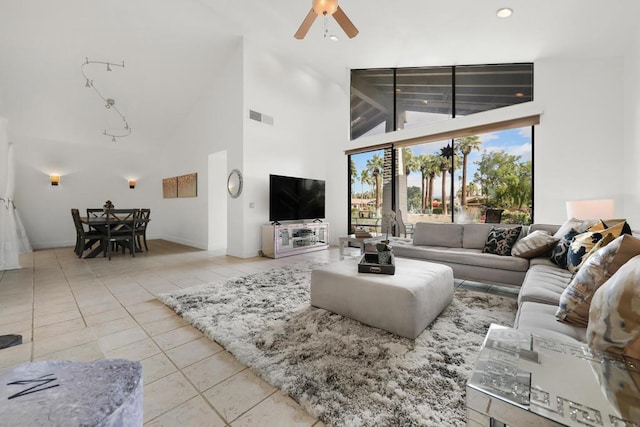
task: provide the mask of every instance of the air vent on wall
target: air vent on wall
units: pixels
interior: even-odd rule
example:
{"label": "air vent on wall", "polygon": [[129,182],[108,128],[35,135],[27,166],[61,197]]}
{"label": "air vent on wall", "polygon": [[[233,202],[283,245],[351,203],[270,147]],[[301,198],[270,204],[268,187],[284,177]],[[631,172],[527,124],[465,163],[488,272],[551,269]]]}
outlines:
{"label": "air vent on wall", "polygon": [[249,110],[249,118],[256,121],[264,123],[269,125],[273,125],[274,123],[274,118],[265,114],[263,114],[253,110]]}

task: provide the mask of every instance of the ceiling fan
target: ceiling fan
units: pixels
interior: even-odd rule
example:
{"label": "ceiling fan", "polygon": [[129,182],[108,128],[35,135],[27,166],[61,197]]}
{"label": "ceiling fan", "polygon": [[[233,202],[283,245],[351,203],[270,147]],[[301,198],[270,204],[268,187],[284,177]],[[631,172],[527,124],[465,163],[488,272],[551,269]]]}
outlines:
{"label": "ceiling fan", "polygon": [[326,20],[328,16],[333,16],[337,22],[347,35],[350,38],[356,37],[359,31],[338,5],[338,0],[312,0],[312,9],[305,18],[294,36],[297,39],[303,39],[306,35],[317,16],[324,16]]}

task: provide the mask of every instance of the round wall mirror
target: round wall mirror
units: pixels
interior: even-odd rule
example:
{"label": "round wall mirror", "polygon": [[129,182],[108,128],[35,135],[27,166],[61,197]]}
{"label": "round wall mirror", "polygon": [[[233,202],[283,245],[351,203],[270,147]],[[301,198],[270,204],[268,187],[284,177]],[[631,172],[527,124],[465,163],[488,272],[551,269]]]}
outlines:
{"label": "round wall mirror", "polygon": [[227,184],[227,189],[231,197],[235,198],[239,197],[242,191],[243,184],[243,180],[241,172],[237,169],[233,169],[230,173],[228,177]]}

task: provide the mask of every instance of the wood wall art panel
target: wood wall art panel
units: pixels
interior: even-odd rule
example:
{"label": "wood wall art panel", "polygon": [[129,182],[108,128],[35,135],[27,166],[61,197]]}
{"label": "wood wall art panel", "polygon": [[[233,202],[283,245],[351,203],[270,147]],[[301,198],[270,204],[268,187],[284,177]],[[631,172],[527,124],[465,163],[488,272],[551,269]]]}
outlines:
{"label": "wood wall art panel", "polygon": [[192,173],[177,177],[178,184],[178,198],[191,197],[197,197],[197,173]]}
{"label": "wood wall art panel", "polygon": [[163,198],[178,198],[178,177],[172,177],[170,178],[164,178],[162,182],[163,190]]}

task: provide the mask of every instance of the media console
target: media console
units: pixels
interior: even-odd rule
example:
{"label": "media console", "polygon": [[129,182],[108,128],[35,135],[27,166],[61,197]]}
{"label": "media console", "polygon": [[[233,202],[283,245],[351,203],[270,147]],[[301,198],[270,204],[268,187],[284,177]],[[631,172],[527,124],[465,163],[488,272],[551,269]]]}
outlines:
{"label": "media console", "polygon": [[262,225],[262,251],[263,255],[271,258],[276,258],[325,249],[329,246],[329,223],[296,223],[294,224]]}

